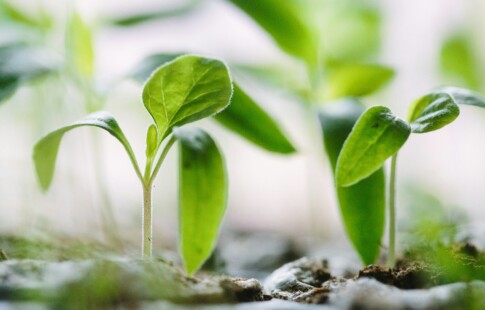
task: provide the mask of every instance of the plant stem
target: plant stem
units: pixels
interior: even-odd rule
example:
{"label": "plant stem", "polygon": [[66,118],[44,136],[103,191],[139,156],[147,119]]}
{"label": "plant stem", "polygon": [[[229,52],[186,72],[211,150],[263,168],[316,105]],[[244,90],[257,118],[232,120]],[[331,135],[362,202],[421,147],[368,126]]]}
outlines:
{"label": "plant stem", "polygon": [[151,257],[152,253],[152,206],[151,197],[152,187],[149,183],[148,185],[143,185],[143,226],[142,230],[143,234],[142,239],[142,255],[145,259]]}
{"label": "plant stem", "polygon": [[[171,147],[175,142],[176,138],[172,136],[166,144],[157,162],[153,172],[151,172],[151,168],[153,163],[153,158],[147,158],[144,176],[141,178],[143,189],[143,215],[142,240],[142,256],[145,258],[150,258],[152,254],[152,188],[153,182],[167,154]],[[140,175],[138,170],[138,174]]]}
{"label": "plant stem", "polygon": [[389,190],[389,242],[388,263],[389,268],[393,268],[395,264],[395,245],[396,223],[396,208],[395,204],[396,188],[396,171],[397,153],[392,156],[391,163],[390,177]]}
{"label": "plant stem", "polygon": [[157,175],[166,156],[172,145],[176,142],[176,138],[172,135],[166,144],[157,162],[149,179],[145,179],[146,184],[150,186],[152,185],[154,180]]}

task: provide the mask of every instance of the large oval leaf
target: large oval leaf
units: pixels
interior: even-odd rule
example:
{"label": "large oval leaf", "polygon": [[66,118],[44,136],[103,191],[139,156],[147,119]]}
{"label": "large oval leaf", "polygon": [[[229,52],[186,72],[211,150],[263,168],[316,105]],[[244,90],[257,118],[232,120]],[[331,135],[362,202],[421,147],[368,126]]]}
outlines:
{"label": "large oval leaf", "polygon": [[352,185],[367,177],[377,170],[382,166],[386,159],[395,154],[407,140],[411,132],[409,125],[404,121],[394,116],[388,108],[381,106],[375,106],[367,110],[358,120],[349,136],[345,142],[341,152],[337,161],[336,176],[336,185],[343,187]]}
{"label": "large oval leaf", "polygon": [[394,75],[394,71],[390,68],[382,65],[366,64],[343,64],[330,71],[327,90],[327,97],[331,99],[350,96],[357,97],[368,95],[374,92],[386,84]]}
{"label": "large oval leaf", "polygon": [[304,21],[303,17],[298,14],[301,10],[294,1],[268,0],[228,0],[236,5],[246,13],[264,29],[276,42],[284,51],[294,56],[302,59],[311,65],[315,65],[318,59],[317,55],[318,47],[314,35],[307,25]]}
{"label": "large oval leaf", "polygon": [[120,142],[128,153],[136,170],[137,168],[135,156],[130,145],[114,117],[110,113],[103,111],[95,113],[91,114],[80,120],[75,122],[70,125],[60,128],[50,133],[41,139],[35,144],[33,152],[33,158],[38,178],[41,186],[44,190],[48,189],[52,181],[59,147],[62,139],[65,133],[75,128],[83,126],[94,126],[106,130]]}
{"label": "large oval leaf", "polygon": [[187,274],[193,274],[211,254],[215,246],[220,226],[226,209],[227,193],[227,180],[225,164],[222,154],[213,140],[207,133],[197,128],[177,128],[173,131],[180,144],[180,154],[179,191],[180,199],[179,222],[181,252]]}
{"label": "large oval leaf", "polygon": [[425,133],[439,129],[454,121],[458,116],[460,112],[459,109],[452,96],[444,92],[435,92],[424,96],[415,101],[410,108],[409,116],[409,120],[411,127],[413,133]]}
{"label": "large oval leaf", "polygon": [[[385,229],[385,180],[384,169],[380,168],[370,176],[349,187],[336,187],[342,217],[347,234],[365,265],[375,263],[380,251],[380,243]],[[364,112],[364,106],[358,101],[354,99],[344,99],[319,111],[319,118],[323,131],[325,148],[330,160],[334,173],[336,168],[337,158],[346,139],[360,115]]]}
{"label": "large oval leaf", "polygon": [[159,133],[160,143],[171,131],[174,126],[178,126],[210,116],[223,110],[229,104],[232,93],[232,83],[227,67],[221,61],[190,55],[186,55],[164,65],[155,71],[145,84],[142,97],[146,108],[156,123]]}
{"label": "large oval leaf", "polygon": [[270,151],[285,154],[294,153],[296,149],[287,138],[275,121],[262,109],[239,87],[235,85],[233,95],[230,106],[222,112],[215,116],[216,120],[229,129],[237,133],[250,141],[263,148]]}

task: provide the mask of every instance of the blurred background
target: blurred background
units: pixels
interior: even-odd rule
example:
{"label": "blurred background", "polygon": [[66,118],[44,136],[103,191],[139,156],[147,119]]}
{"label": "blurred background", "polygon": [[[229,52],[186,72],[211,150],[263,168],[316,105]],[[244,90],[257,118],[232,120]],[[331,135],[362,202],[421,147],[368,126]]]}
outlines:
{"label": "blurred background", "polygon": [[[108,110],[114,114],[131,143],[139,160],[143,166],[145,132],[151,120],[141,101],[142,85],[130,77],[140,62],[151,54],[188,52],[222,59],[228,64],[239,83],[277,122],[299,151],[289,155],[267,152],[210,120],[197,123],[212,133],[225,153],[230,179],[229,205],[224,225],[226,230],[273,231],[296,237],[316,237],[319,241],[342,239],[348,247],[335,196],[330,165],[323,151],[322,137],[308,119],[308,106],[298,94],[306,92],[311,86],[302,61],[283,51],[268,33],[230,1],[220,0],[59,1],[39,0],[0,0],[0,45],[21,44],[22,48],[11,57],[0,54],[0,66],[16,61],[20,67],[34,65],[47,69],[21,83],[14,93],[4,99],[0,106],[0,234],[49,234],[106,241],[113,232],[137,246],[140,238],[142,191],[128,158],[117,141],[104,132],[94,129],[81,129],[67,134],[61,145],[53,184],[48,192],[43,193],[38,186],[31,157],[33,144],[44,134],[98,109]],[[466,87],[485,93],[485,2],[478,0],[400,1],[302,0],[291,1],[310,24],[310,29],[321,36],[329,65],[337,59],[372,62],[388,66],[395,71],[395,76],[385,87],[363,99],[367,106],[384,104],[404,119],[410,102],[444,83]],[[459,210],[474,223],[485,220],[485,161],[485,111],[466,106],[457,121],[441,130],[429,134],[412,136],[400,153],[398,171],[398,213],[402,220],[408,218],[414,204],[427,209],[427,204],[418,203],[418,192],[436,196],[445,206]],[[155,244],[169,246],[177,242],[177,153],[171,152],[156,181],[154,193],[154,226]],[[92,38],[93,50],[72,40],[73,31]],[[75,62],[85,58],[94,60],[94,67],[80,65]],[[75,14],[81,19],[76,30],[71,17]],[[313,105],[326,104],[316,96]],[[317,80],[317,88],[326,83]]]}

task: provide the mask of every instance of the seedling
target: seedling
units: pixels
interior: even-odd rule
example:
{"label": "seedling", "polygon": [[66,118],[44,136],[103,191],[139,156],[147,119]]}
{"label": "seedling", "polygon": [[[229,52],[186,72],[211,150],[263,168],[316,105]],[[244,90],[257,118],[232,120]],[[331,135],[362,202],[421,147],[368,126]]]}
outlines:
{"label": "seedling", "polygon": [[179,206],[180,248],[186,271],[190,274],[196,271],[212,252],[226,207],[227,181],[224,159],[214,140],[202,129],[181,127],[184,125],[216,114],[228,106],[232,95],[232,83],[227,67],[221,61],[189,55],[185,55],[167,63],[154,71],[144,85],[142,96],[143,104],[152,117],[154,123],[148,127],[146,139],[146,156],[144,173],[140,168],[131,146],[114,117],[110,113],[103,111],[94,113],[70,125],[57,129],[44,137],[35,145],[33,155],[36,171],[42,188],[47,191],[52,181],[59,146],[64,134],[72,129],[84,126],[93,126],[106,130],[122,144],[130,159],[143,190],[142,256],[148,259],[152,254],[152,191],[153,183],[169,150],[175,142],[179,142],[179,189],[180,199]]}
{"label": "seedling", "polygon": [[336,166],[336,184],[338,188],[344,188],[364,182],[374,173],[381,168],[386,160],[391,157],[388,199],[389,217],[389,243],[388,266],[393,267],[395,263],[396,202],[396,191],[395,186],[398,151],[404,144],[412,132],[416,134],[430,132],[442,128],[455,120],[460,112],[458,104],[473,105],[485,108],[485,98],[469,90],[452,87],[446,87],[435,91],[420,98],[411,105],[407,121],[398,118],[385,106],[375,106],[370,108],[359,118],[345,142],[339,155]]}

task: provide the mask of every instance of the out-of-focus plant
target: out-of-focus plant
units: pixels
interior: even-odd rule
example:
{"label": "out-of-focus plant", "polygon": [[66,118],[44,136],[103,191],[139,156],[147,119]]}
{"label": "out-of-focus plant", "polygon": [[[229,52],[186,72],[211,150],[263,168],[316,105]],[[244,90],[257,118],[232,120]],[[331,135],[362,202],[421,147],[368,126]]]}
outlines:
{"label": "out-of-focus plant", "polygon": [[[228,0],[247,14],[267,32],[281,49],[302,62],[307,79],[307,88],[287,88],[301,99],[307,112],[308,135],[319,136],[323,133],[325,149],[334,171],[339,152],[346,137],[364,108],[357,98],[369,95],[381,89],[394,75],[394,71],[390,68],[374,62],[379,48],[380,13],[376,7],[366,2],[349,0],[343,1],[315,1],[241,0]],[[377,258],[384,229],[385,199],[385,178],[383,170],[379,170],[364,182],[347,188],[337,188],[337,194],[343,220],[348,236],[365,264],[372,264]],[[265,75],[270,78],[275,75]],[[313,124],[318,120],[319,125]]]}
{"label": "out-of-focus plant", "polygon": [[387,107],[375,106],[368,109],[358,120],[344,143],[336,164],[336,174],[335,178],[337,187],[349,187],[366,179],[381,168],[386,160],[392,156],[389,186],[388,208],[389,220],[389,242],[388,265],[393,267],[395,263],[396,201],[395,193],[397,153],[407,140],[411,133],[417,134],[430,132],[441,128],[454,121],[458,116],[460,112],[458,104],[471,105],[485,108],[485,98],[478,94],[468,90],[454,87],[447,87],[437,90],[418,99],[411,105],[407,122],[398,118]]}
{"label": "out-of-focus plant", "polygon": [[156,69],[144,85],[142,98],[145,107],[155,122],[148,127],[146,142],[146,159],[144,173],[140,168],[130,145],[114,117],[107,112],[102,111],[90,115],[70,125],[58,129],[48,134],[35,145],[33,155],[37,173],[42,188],[47,190],[52,181],[59,145],[64,134],[74,128],[85,126],[93,126],[106,130],[120,142],[127,152],[143,188],[143,206],[142,253],[144,257],[150,257],[152,253],[152,201],[151,196],[153,183],[166,156],[173,144],[178,141],[180,146],[179,182],[180,202],[180,247],[186,270],[190,274],[196,271],[210,254],[214,246],[226,206],[227,180],[224,161],[219,149],[210,136],[200,129],[180,127],[186,124],[212,115],[221,111],[229,104],[232,93],[231,79],[225,65],[219,61],[186,54]]}
{"label": "out-of-focus plant", "polygon": [[483,88],[484,77],[482,72],[484,67],[477,54],[477,50],[469,33],[456,33],[446,38],[446,39],[441,47],[439,60],[440,62],[440,69],[445,78],[454,84],[463,86],[475,90],[479,90]]}

